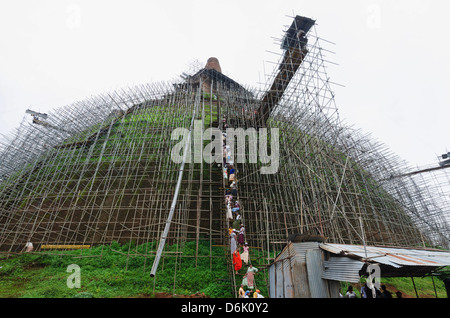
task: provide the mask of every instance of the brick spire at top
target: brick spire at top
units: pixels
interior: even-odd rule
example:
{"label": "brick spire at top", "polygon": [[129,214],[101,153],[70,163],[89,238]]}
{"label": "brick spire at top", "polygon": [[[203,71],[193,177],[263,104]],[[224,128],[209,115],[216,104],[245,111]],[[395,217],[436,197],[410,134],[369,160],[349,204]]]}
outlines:
{"label": "brick spire at top", "polygon": [[205,67],[205,69],[213,69],[221,73],[222,73],[220,65],[218,59],[214,57],[210,57],[207,61],[207,63]]}

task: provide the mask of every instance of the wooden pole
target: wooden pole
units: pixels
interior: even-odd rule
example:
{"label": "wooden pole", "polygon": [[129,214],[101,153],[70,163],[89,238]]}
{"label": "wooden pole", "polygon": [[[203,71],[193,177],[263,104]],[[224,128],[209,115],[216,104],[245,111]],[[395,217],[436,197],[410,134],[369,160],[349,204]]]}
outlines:
{"label": "wooden pole", "polygon": [[413,276],[411,274],[411,277],[414,288],[416,295],[417,298],[419,298],[419,297],[416,287]]}
{"label": "wooden pole", "polygon": [[[183,159],[179,170],[179,174],[177,184],[171,206],[169,213],[163,233],[161,237],[157,252],[151,271],[150,276],[154,277],[156,273],[165,243],[170,227],[171,223],[174,213],[183,176],[184,168],[187,156],[188,150],[187,150],[190,145],[191,137],[195,119],[196,115],[196,110],[199,105],[195,105],[191,122],[190,130],[186,142],[184,150]],[[201,85],[200,85],[198,95],[199,98],[201,90]],[[199,102],[198,97],[196,102]]]}

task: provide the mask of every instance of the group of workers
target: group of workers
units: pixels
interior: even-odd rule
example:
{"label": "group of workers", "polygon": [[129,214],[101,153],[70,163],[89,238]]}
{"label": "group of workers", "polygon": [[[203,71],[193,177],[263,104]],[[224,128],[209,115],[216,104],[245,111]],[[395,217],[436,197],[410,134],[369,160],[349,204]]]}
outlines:
{"label": "group of workers", "polygon": [[[241,207],[240,203],[237,199],[238,195],[237,188],[237,171],[234,166],[234,159],[229,145],[225,144],[227,135],[223,131],[223,177],[227,185],[225,193],[226,218],[229,224],[229,229],[230,251],[232,256],[234,269],[237,275],[242,268],[243,264],[248,265],[248,269],[243,278],[241,286],[239,290],[239,298],[263,298],[259,290],[252,292],[255,287],[254,276],[258,269],[251,265],[249,255],[249,248],[248,244],[245,240],[245,228],[241,214]],[[223,118],[223,129],[228,127],[226,117]],[[244,291],[244,286],[247,286],[249,290]]]}
{"label": "group of workers", "polygon": [[[392,293],[387,290],[385,285],[381,285],[381,291],[375,287],[371,288],[368,287],[367,283],[362,286],[361,291],[361,298],[393,298]],[[339,297],[342,298],[357,298],[357,296],[353,289],[353,285],[350,285],[347,290],[347,292],[343,296],[340,291],[339,293]],[[399,290],[396,293],[397,298],[402,298],[402,294]]]}

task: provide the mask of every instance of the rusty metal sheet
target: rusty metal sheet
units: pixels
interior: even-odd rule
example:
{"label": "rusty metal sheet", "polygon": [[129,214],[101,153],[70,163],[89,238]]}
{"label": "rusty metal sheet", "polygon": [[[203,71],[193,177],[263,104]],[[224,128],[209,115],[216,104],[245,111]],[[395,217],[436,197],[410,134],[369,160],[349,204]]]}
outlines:
{"label": "rusty metal sheet", "polygon": [[356,283],[360,282],[360,277],[359,272],[362,268],[364,266],[364,262],[363,262],[346,257],[330,257],[328,261],[324,261],[324,271],[322,274],[323,279]]}
{"label": "rusty metal sheet", "polygon": [[306,265],[311,296],[313,298],[329,298],[328,290],[327,285],[324,279],[322,279],[323,267],[322,252],[318,249],[313,250],[307,250],[306,255]]}
{"label": "rusty metal sheet", "polygon": [[275,265],[273,265],[269,267],[269,294],[270,298],[277,298],[276,280],[275,273]]}

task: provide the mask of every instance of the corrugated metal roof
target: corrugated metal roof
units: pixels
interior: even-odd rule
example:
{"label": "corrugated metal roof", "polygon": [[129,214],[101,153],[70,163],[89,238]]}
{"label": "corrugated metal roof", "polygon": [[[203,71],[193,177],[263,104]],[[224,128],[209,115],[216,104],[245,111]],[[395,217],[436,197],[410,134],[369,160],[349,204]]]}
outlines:
{"label": "corrugated metal roof", "polygon": [[319,245],[322,249],[334,254],[348,256],[353,256],[398,268],[405,266],[420,266],[435,267],[450,266],[450,251],[425,250],[394,248],[367,246],[365,248],[361,245],[347,245],[323,243]]}

